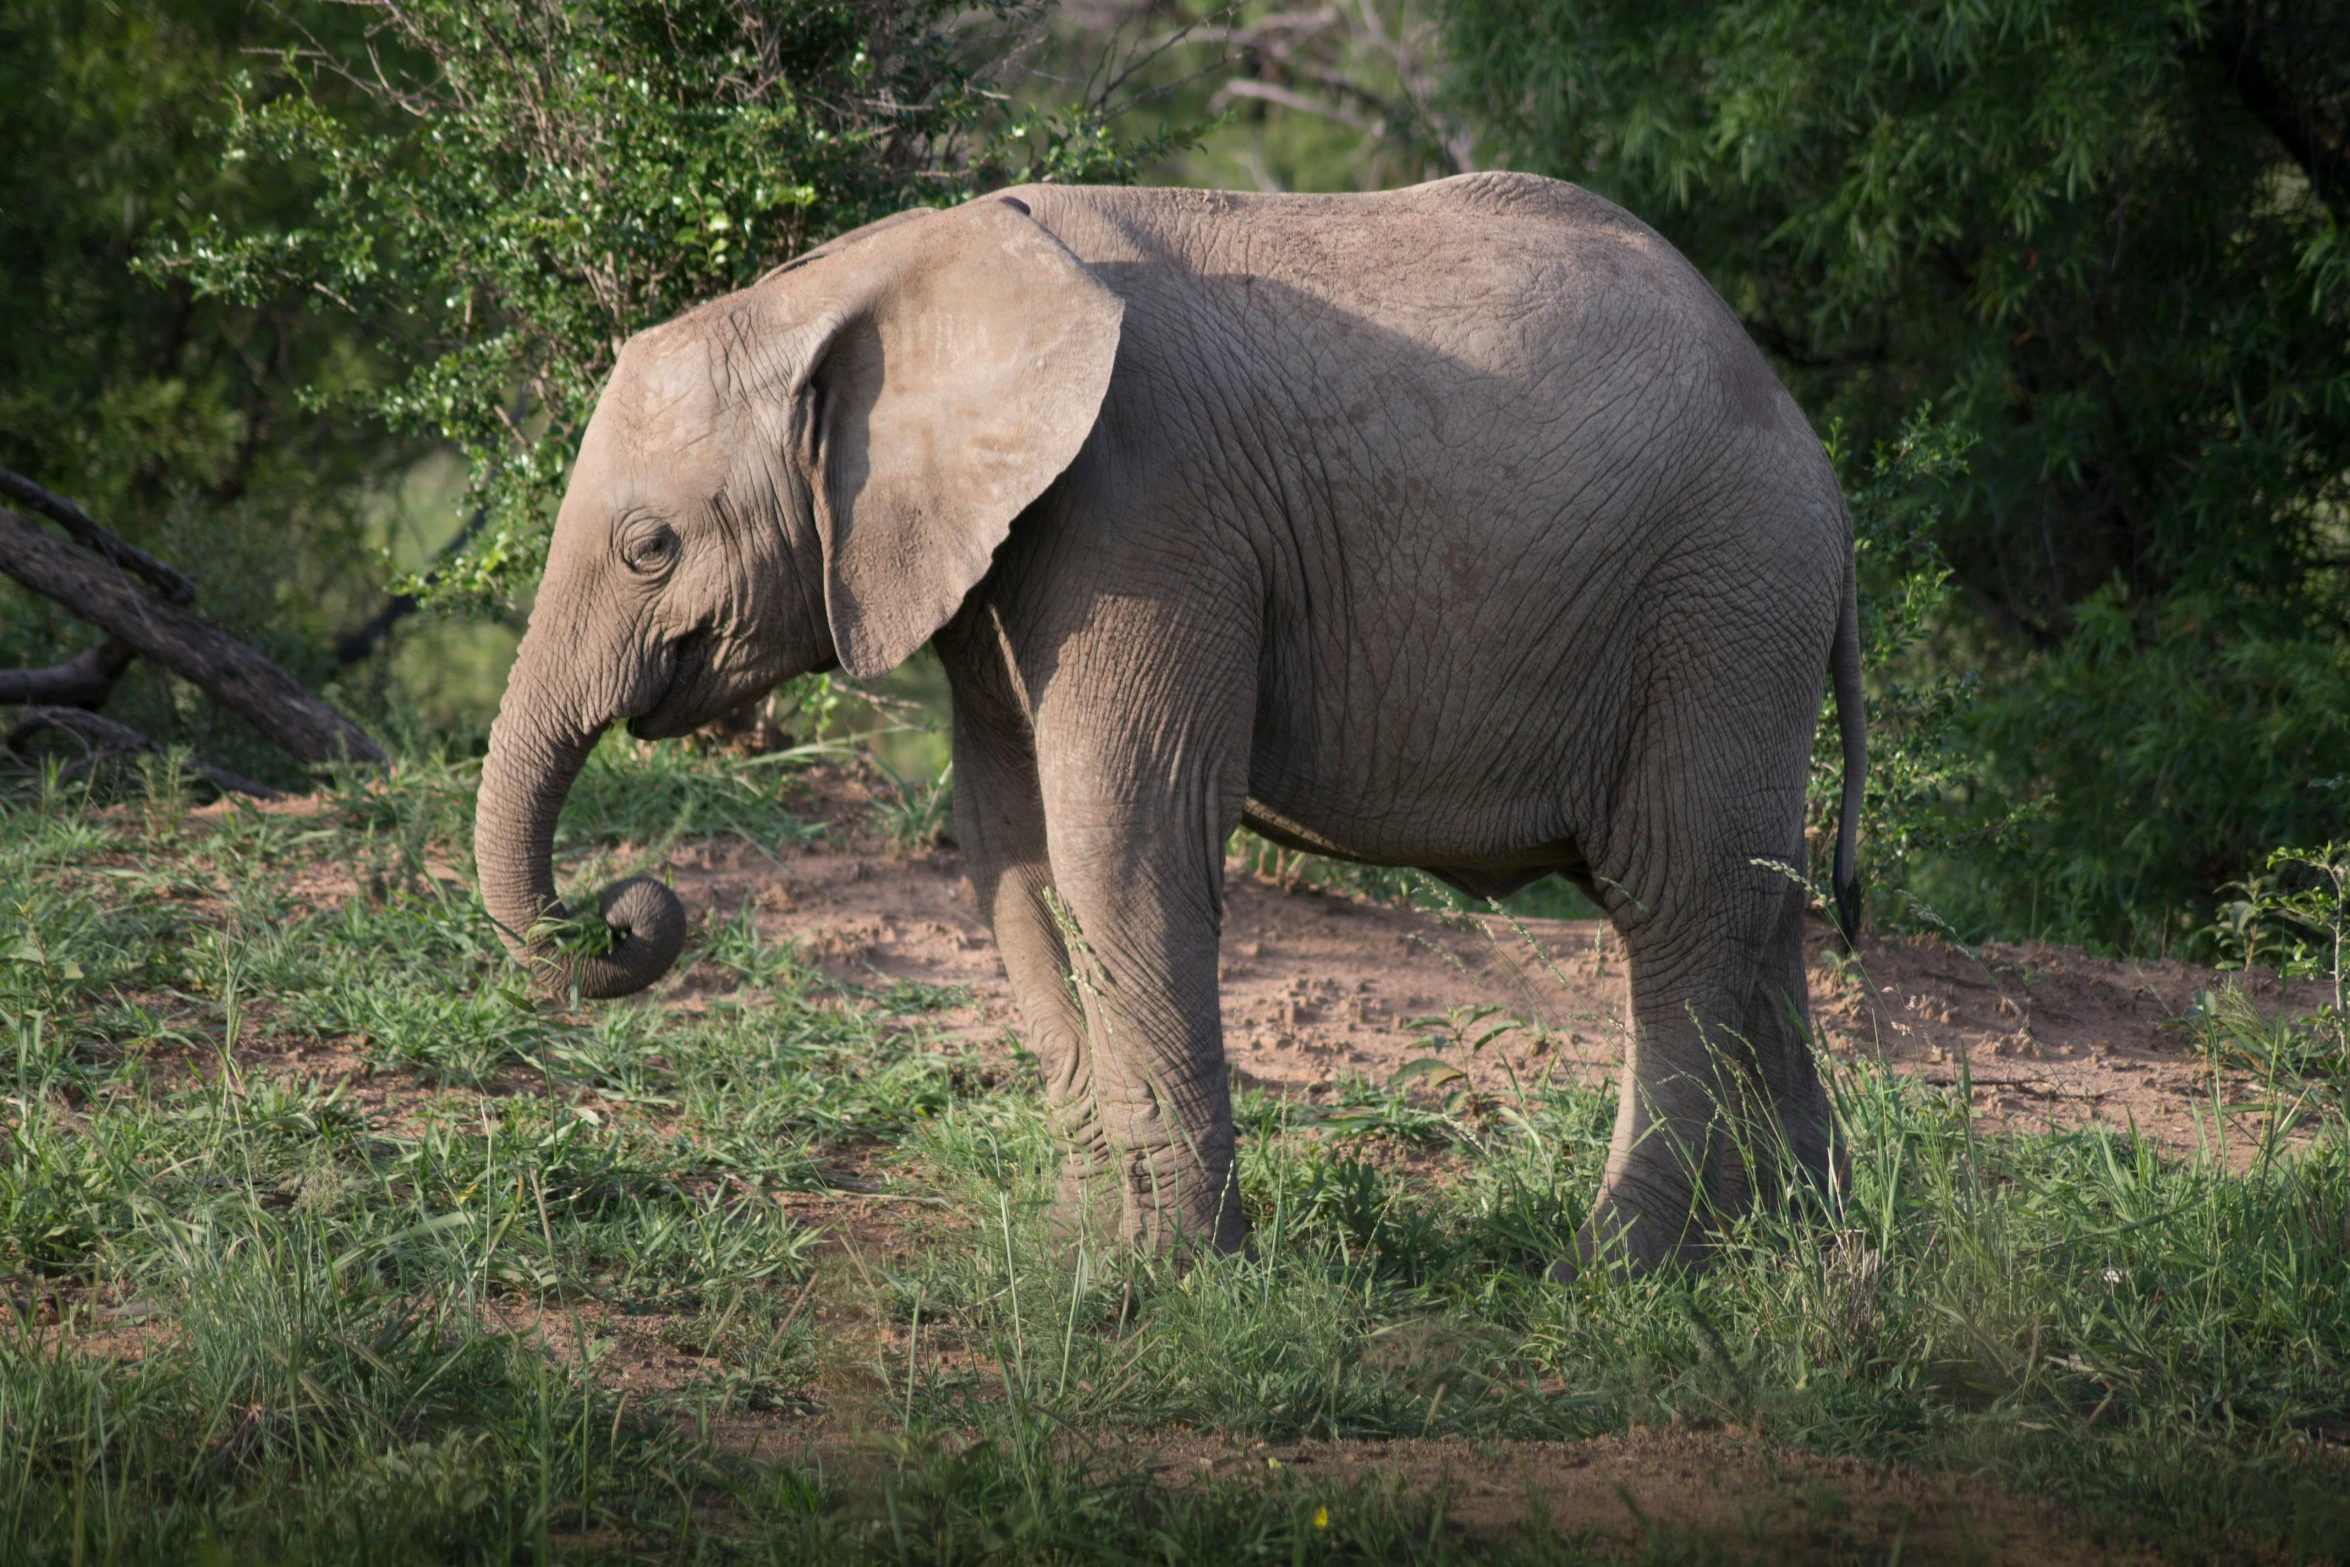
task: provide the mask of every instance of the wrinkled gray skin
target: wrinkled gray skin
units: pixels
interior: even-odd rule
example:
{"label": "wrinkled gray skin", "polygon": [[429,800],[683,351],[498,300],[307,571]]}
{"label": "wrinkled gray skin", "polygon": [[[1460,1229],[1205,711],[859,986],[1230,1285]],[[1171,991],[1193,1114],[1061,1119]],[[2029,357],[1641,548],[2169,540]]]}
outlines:
{"label": "wrinkled gray skin", "polygon": [[[787,676],[832,667],[878,676],[933,638],[953,685],[957,829],[1068,1145],[1062,1215],[1152,1247],[1242,1240],[1216,970],[1225,840],[1243,822],[1278,842],[1376,864],[1424,867],[1481,896],[1561,873],[1605,907],[1630,957],[1635,1030],[1605,1183],[1565,1271],[1605,1254],[1639,1268],[1702,1252],[1710,1216],[1837,1173],[1828,1107],[1804,1040],[1803,892],[1778,865],[1803,864],[1802,802],[1815,717],[1832,658],[1847,747],[1843,887],[1861,762],[1849,522],[1822,446],[1723,303],[1662,238],[1599,197],[1531,176],[1479,175],[1368,197],[1037,187],[877,223],[627,344],[586,434],[480,786],[477,846],[487,907],[515,934],[555,909],[550,835],[587,748],[614,721],[645,737],[681,735]],[[608,996],[649,985],[676,956],[684,920],[668,890],[639,880],[605,896],[614,950],[586,961],[518,946],[550,982]],[[1078,995],[1052,892],[1082,935]]]}

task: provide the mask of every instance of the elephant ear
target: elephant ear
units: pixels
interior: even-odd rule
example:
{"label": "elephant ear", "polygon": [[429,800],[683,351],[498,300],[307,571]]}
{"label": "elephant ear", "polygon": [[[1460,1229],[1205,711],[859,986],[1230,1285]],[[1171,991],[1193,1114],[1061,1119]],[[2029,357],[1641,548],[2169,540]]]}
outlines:
{"label": "elephant ear", "polygon": [[840,663],[854,677],[876,676],[903,662],[942,626],[985,573],[1014,521],[1074,459],[1092,430],[1109,385],[1123,305],[1016,201],[996,197],[853,239],[803,276],[835,302],[816,327],[817,341],[805,365],[813,502],[824,551],[826,608]]}

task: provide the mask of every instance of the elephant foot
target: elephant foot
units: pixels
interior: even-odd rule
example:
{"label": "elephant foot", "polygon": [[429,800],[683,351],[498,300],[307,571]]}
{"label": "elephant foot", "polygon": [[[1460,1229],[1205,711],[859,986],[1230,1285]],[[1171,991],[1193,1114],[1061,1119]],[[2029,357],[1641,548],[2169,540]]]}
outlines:
{"label": "elephant foot", "polygon": [[1204,1193],[1169,1195],[1158,1191],[1128,1190],[1122,1233],[1124,1241],[1147,1253],[1180,1260],[1206,1253],[1232,1254],[1247,1244],[1248,1231],[1236,1198],[1223,1203]]}
{"label": "elephant foot", "polygon": [[1148,1254],[1177,1257],[1209,1251],[1228,1254],[1244,1247],[1248,1235],[1236,1190],[1215,1191],[1199,1181],[1186,1181],[1169,1191],[1164,1181],[1153,1180],[1149,1162],[1136,1157],[1127,1172],[1103,1167],[1102,1162],[1073,1154],[1066,1160],[1058,1178],[1052,1216],[1054,1234],[1066,1245],[1126,1245]]}
{"label": "elephant foot", "polygon": [[1594,1271],[1612,1272],[1626,1276],[1636,1276],[1653,1270],[1659,1259],[1634,1252],[1624,1245],[1620,1232],[1612,1241],[1588,1219],[1570,1243],[1567,1253],[1552,1263],[1546,1271],[1547,1282],[1564,1287],[1574,1285],[1585,1275]]}
{"label": "elephant foot", "polygon": [[1097,1160],[1073,1153],[1065,1159],[1057,1181],[1051,1216],[1052,1233],[1067,1248],[1083,1244],[1098,1249],[1122,1241],[1125,1229],[1125,1197],[1116,1175]]}
{"label": "elephant foot", "polygon": [[1798,1174],[1797,1197],[1817,1204],[1820,1210],[1832,1216],[1840,1212],[1851,1182],[1851,1166],[1849,1150],[1824,1117],[1797,1122],[1790,1134]]}
{"label": "elephant foot", "polygon": [[1704,1210],[1714,1222],[1721,1223],[1756,1210],[1779,1214],[1836,1214],[1850,1182],[1849,1158],[1825,1122],[1811,1117],[1792,1117],[1768,1127],[1769,1139],[1725,1149],[1717,1167],[1714,1192]]}
{"label": "elephant foot", "polygon": [[1706,1239],[1687,1202],[1655,1204],[1656,1209],[1677,1215],[1672,1221],[1660,1222],[1647,1206],[1612,1191],[1602,1193],[1591,1215],[1578,1230],[1566,1253],[1545,1271],[1549,1283],[1571,1286],[1590,1271],[1603,1270],[1627,1277],[1643,1276],[1669,1266],[1701,1263],[1707,1251]]}

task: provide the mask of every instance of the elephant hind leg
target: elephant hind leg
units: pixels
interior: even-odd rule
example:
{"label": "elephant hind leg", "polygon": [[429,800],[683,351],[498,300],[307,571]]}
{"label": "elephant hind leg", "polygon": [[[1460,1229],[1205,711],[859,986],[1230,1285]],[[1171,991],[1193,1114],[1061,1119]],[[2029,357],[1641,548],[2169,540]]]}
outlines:
{"label": "elephant hind leg", "polygon": [[1772,1167],[1767,1177],[1757,1182],[1759,1196],[1772,1201],[1808,1196],[1831,1201],[1844,1190],[1848,1177],[1847,1163],[1813,1045],[1803,944],[1807,889],[1790,880],[1785,889],[1783,906],[1765,946],[1747,1006],[1743,1036],[1750,1048],[1769,1116],[1762,1133],[1771,1141]]}
{"label": "elephant hind leg", "polygon": [[1779,1035],[1766,1032],[1772,1059],[1758,1057],[1753,1037],[1759,993],[1784,993],[1781,953],[1789,892],[1782,877],[1755,865],[1751,854],[1722,852],[1676,865],[1682,878],[1671,905],[1644,912],[1619,891],[1616,912],[1631,967],[1633,1040],[1621,1073],[1617,1119],[1599,1195],[1554,1278],[1566,1279],[1597,1263],[1643,1270],[1702,1259],[1719,1224],[1748,1210],[1765,1171],[1778,1165],[1779,1090],[1788,1077]]}

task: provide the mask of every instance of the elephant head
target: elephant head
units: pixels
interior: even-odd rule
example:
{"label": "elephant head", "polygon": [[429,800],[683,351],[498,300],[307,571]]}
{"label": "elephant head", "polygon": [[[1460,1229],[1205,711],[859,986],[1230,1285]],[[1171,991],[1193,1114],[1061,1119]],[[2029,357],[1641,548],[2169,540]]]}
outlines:
{"label": "elephant head", "polygon": [[865,678],[897,666],[944,624],[983,575],[1015,519],[1073,460],[1094,426],[1117,352],[1122,305],[1013,199],[1000,197],[875,223],[625,344],[582,438],[532,614],[492,732],[478,798],[475,839],[483,899],[510,947],[550,987],[598,997],[631,994],[661,977],[684,943],[685,914],[668,887],[637,877],[602,895],[608,951],[563,951],[544,934],[561,915],[550,859],[557,814],[599,734],[617,720],[639,737],[679,736],[790,676],[837,666]]}

